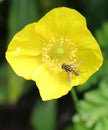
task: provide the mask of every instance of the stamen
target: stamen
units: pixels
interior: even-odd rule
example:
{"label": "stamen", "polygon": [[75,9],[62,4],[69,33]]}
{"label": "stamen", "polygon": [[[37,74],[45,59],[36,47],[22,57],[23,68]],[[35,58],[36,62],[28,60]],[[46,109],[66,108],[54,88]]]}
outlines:
{"label": "stamen", "polygon": [[42,55],[43,53],[42,58],[43,56],[42,61],[43,62],[48,65],[48,67],[52,68],[54,70],[61,70],[61,65],[62,63],[75,64],[73,63],[77,62],[77,52],[78,48],[77,50],[75,43],[71,42],[69,38],[65,37],[60,37],[62,38],[55,37],[57,38],[52,38],[49,43],[45,45],[42,49]]}

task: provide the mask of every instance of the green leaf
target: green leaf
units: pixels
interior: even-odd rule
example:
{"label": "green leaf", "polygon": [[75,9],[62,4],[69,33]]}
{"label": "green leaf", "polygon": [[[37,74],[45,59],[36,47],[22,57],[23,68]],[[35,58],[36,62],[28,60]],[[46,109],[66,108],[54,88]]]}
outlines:
{"label": "green leaf", "polygon": [[104,97],[106,97],[108,100],[108,77],[104,77],[100,83],[99,87],[100,85],[100,89]]}
{"label": "green leaf", "polygon": [[8,96],[8,92],[7,94],[8,91],[7,88],[6,80],[7,82],[6,77],[6,66],[7,65],[3,64],[1,65],[0,66],[0,104],[4,104],[7,103]]}
{"label": "green leaf", "polygon": [[52,100],[52,101],[43,102],[39,101],[34,108],[34,109],[31,116],[31,123],[34,129],[35,130],[55,130],[56,116],[56,100]]}
{"label": "green leaf", "polygon": [[71,125],[67,127],[66,126],[65,130],[72,130],[73,128],[73,126]]}
{"label": "green leaf", "polygon": [[78,123],[75,123],[74,125],[74,129],[72,130],[93,130],[91,129],[86,127],[84,123],[82,122]]}
{"label": "green leaf", "polygon": [[84,95],[85,99],[90,102],[94,103],[95,105],[99,105],[108,104],[107,101],[108,99],[104,97],[101,91],[99,90],[96,90],[89,92]]}
{"label": "green leaf", "polygon": [[6,0],[0,0],[0,4],[5,1]]}
{"label": "green leaf", "polygon": [[9,14],[9,31],[10,35],[9,39],[11,39],[13,35],[21,29],[27,24],[35,21],[38,20],[38,12],[37,10],[38,6],[35,2],[35,0],[11,0]]}
{"label": "green leaf", "polygon": [[108,48],[107,44],[108,38],[108,22],[104,22],[101,29],[98,29],[96,32],[96,36],[102,48]]}
{"label": "green leaf", "polygon": [[104,117],[98,122],[97,121],[96,127],[95,125],[94,130],[108,130],[108,117]]}
{"label": "green leaf", "polygon": [[90,89],[93,85],[97,84],[98,76],[98,74],[95,74],[91,77],[90,78],[85,84],[81,85],[76,88],[78,92],[82,92],[82,91]]}
{"label": "green leaf", "polygon": [[24,91],[24,87],[26,87],[24,85],[26,80],[25,80],[22,78],[16,75],[10,67],[9,65],[7,68],[7,76],[8,78],[7,83],[8,89],[7,87],[8,92],[8,96],[7,94],[8,98],[8,103],[15,104],[21,96],[22,95]]}
{"label": "green leaf", "polygon": [[[100,124],[102,124],[103,118],[104,120],[104,124],[107,120],[108,122],[107,116],[108,118],[108,96],[106,96],[106,92],[108,92],[108,86],[107,88],[106,83],[101,83],[101,87],[99,89],[90,91],[91,92],[87,92],[84,96],[84,100],[79,101],[77,104],[78,113],[73,117],[73,119],[74,123],[78,123],[79,121],[79,123],[83,121],[86,127],[88,128],[92,128],[92,130],[105,130],[106,128],[100,129],[96,129],[100,126],[101,128]],[[107,124],[105,127],[107,127],[107,128],[108,130],[108,128]],[[99,123],[97,122],[102,122],[100,123]],[[103,86],[104,84],[104,88]]]}

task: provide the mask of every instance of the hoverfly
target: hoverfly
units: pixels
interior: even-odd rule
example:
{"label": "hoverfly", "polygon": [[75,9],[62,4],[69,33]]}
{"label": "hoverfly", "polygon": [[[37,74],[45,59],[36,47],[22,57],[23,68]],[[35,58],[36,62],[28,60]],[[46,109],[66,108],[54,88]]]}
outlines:
{"label": "hoverfly", "polygon": [[63,63],[61,67],[63,69],[67,72],[68,76],[69,85],[72,81],[72,74],[76,75],[74,76],[79,76],[80,72],[78,71],[76,67],[73,66],[72,68],[72,65],[69,65],[65,63]]}

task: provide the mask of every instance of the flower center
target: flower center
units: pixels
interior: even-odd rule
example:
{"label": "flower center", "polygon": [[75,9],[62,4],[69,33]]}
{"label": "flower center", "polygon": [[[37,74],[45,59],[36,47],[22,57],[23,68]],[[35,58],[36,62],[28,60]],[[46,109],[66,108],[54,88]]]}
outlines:
{"label": "flower center", "polygon": [[77,62],[77,58],[76,51],[77,53],[77,48],[75,44],[76,43],[71,42],[69,38],[63,37],[61,38],[55,38],[51,39],[49,43],[45,45],[42,49],[42,54],[43,52],[42,58],[42,62],[43,62],[48,65],[48,67],[52,68],[53,70],[57,70],[59,69],[60,71],[61,67],[61,66],[63,63],[72,64],[76,62]]}
{"label": "flower center", "polygon": [[56,51],[57,54],[59,55],[63,55],[64,53],[64,49],[60,47],[58,47]]}

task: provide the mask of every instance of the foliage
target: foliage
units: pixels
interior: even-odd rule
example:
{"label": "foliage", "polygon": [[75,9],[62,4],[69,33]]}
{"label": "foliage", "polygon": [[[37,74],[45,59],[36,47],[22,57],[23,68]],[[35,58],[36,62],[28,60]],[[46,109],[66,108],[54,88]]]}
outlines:
{"label": "foliage", "polygon": [[108,111],[107,113],[108,107],[108,94],[105,93],[108,92],[108,88],[106,84],[108,84],[108,81],[105,80],[103,84],[102,82],[101,85],[99,89],[95,90],[89,92],[84,95],[84,100],[79,101],[77,105],[78,106],[76,107],[81,109],[78,109],[78,113],[73,117],[73,121],[76,123],[80,123],[83,122],[85,124],[86,128],[92,128],[92,130],[107,130],[108,126],[106,122],[108,122]]}
{"label": "foliage", "polygon": [[43,102],[39,101],[36,103],[36,107],[35,105],[31,115],[31,123],[33,126],[34,130],[45,130],[43,129],[51,130],[55,130],[56,116],[56,100],[54,100],[52,101]]}

